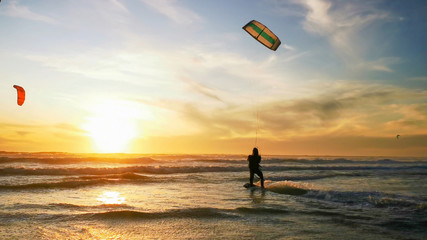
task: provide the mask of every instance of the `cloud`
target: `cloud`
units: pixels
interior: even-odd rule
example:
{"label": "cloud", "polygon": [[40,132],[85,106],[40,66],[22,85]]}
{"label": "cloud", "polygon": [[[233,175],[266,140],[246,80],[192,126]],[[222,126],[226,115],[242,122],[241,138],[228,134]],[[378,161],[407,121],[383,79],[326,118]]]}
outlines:
{"label": "cloud", "polygon": [[[169,97],[178,99],[198,96],[188,94],[190,89],[192,93],[200,94],[216,101],[207,102],[207,104],[229,103],[240,104],[248,101],[248,97],[270,90],[272,86],[279,87],[283,85],[282,77],[287,74],[275,74],[275,70],[270,68],[278,66],[279,61],[260,58],[251,60],[239,54],[211,48],[207,46],[194,46],[171,49],[165,49],[145,41],[138,41],[139,43],[143,42],[143,46],[126,41],[123,45],[117,46],[106,51],[99,47],[95,48],[85,48],[77,53],[65,49],[60,53],[44,53],[27,55],[21,54],[24,58],[32,60],[42,66],[61,73],[72,73],[71,78],[84,84],[88,80],[95,80],[111,82],[121,82],[140,87],[141,93],[158,98],[164,98]],[[299,53],[289,52],[284,55],[284,61],[291,61],[305,55],[305,53]],[[188,89],[183,88],[183,83],[187,83]]]}
{"label": "cloud", "polygon": [[48,149],[49,151],[53,150],[57,151],[59,149],[52,149],[52,146],[56,147],[57,146],[62,145],[63,149],[69,149],[71,142],[74,147],[74,144],[79,145],[83,143],[82,140],[87,138],[87,134],[85,131],[74,125],[69,123],[43,124],[27,124],[4,122],[0,122],[0,129],[3,139],[2,145],[7,147],[8,150],[18,149],[23,146],[25,147],[25,151],[38,151],[41,149]]}
{"label": "cloud", "polygon": [[21,18],[34,21],[38,21],[54,25],[59,24],[56,20],[47,16],[33,12],[28,7],[21,5],[20,6],[18,1],[13,0],[8,2],[8,3],[5,7],[5,12],[3,12],[3,14],[11,17]]}
{"label": "cloud", "polygon": [[352,66],[354,65],[369,70],[390,72],[394,71],[384,61],[384,59],[375,60],[373,65],[363,59],[363,40],[360,36],[360,32],[368,26],[370,26],[374,23],[391,19],[389,13],[376,6],[374,1],[352,2],[344,1],[311,0],[295,1],[292,2],[305,8],[306,12],[303,23],[303,27],[307,32],[327,38],[330,44],[336,51],[339,56],[346,61],[346,63]]}
{"label": "cloud", "polygon": [[279,86],[283,85],[283,77],[287,74],[282,74],[278,75],[276,70],[271,68],[278,67],[279,59],[271,55],[265,58],[250,59],[243,55],[206,46],[190,46],[166,53],[164,58],[169,68],[179,76],[190,76],[203,84],[220,91],[222,100],[232,102],[247,101],[247,99],[242,99],[243,95],[248,94],[253,95],[260,91],[260,88],[270,88],[274,85]]}
{"label": "cloud", "polygon": [[[316,96],[294,99],[285,99],[262,103],[256,106],[238,105],[207,109],[195,102],[183,102],[169,103],[175,107],[171,109],[182,116],[178,119],[185,118],[188,126],[199,129],[192,133],[184,132],[185,135],[161,137],[161,141],[155,137],[146,138],[145,142],[158,151],[174,151],[185,148],[197,152],[216,152],[233,147],[230,151],[237,153],[244,151],[254,140],[258,129],[258,142],[263,149],[263,153],[276,154],[309,154],[376,155],[422,155],[426,148],[425,140],[427,136],[427,98],[426,92],[380,85],[368,85],[342,82],[330,85],[328,89]],[[183,146],[175,149],[163,149],[165,143],[179,142]],[[405,142],[396,142],[396,133],[405,138]],[[259,112],[259,124],[256,115],[257,108]],[[162,108],[168,105],[166,100],[165,104]]]}
{"label": "cloud", "polygon": [[158,99],[154,100],[150,98],[151,99],[143,98],[135,98],[137,99],[130,98],[129,101],[134,101],[138,103],[139,103],[153,107],[159,108],[171,111],[177,111],[179,107],[183,105],[183,102],[175,99]]}
{"label": "cloud", "polygon": [[201,132],[205,134],[209,135],[213,138],[241,137],[252,133],[254,125],[253,119],[248,117],[247,112],[243,111],[238,108],[231,107],[223,109],[217,109],[209,112],[200,110],[197,105],[192,103],[188,103],[182,108],[181,113],[187,119],[201,127]]}
{"label": "cloud", "polygon": [[[109,0],[109,2],[122,11],[127,13],[129,12],[127,8],[121,3],[117,0]],[[105,2],[104,0],[103,2]]]}
{"label": "cloud", "polygon": [[[262,138],[258,140],[259,147],[262,155],[281,155],[285,154],[294,155],[326,155],[331,156],[331,153],[337,156],[406,156],[418,156],[425,160],[425,152],[427,149],[427,134],[408,135],[398,141],[396,140],[395,136],[378,137],[358,136],[322,136],[306,138],[288,138],[283,140],[269,139]],[[162,137],[153,137],[140,140],[136,142],[136,149],[140,150],[140,146],[144,146],[147,151],[152,152],[181,153],[183,154],[196,153],[202,154],[211,152],[216,153],[221,153],[227,149],[228,153],[237,154],[240,156],[244,153],[250,153],[252,144],[254,144],[254,137],[238,138],[229,138],[215,139],[208,135],[188,135],[186,136]]]}
{"label": "cloud", "polygon": [[397,142],[395,135],[392,134],[387,136],[365,136],[361,135],[357,136],[322,136],[298,138],[291,137],[283,140],[274,141],[262,139],[263,146],[262,150],[271,154],[280,154],[285,151],[289,154],[294,154],[329,155],[332,153],[339,156],[347,156],[351,155],[356,156],[417,156],[425,158],[425,152],[427,149],[427,134],[421,134],[405,135],[405,138],[401,137]]}
{"label": "cloud", "polygon": [[[278,126],[271,133],[282,131],[292,135],[305,134],[314,135],[321,134],[339,134],[352,135],[365,134],[369,136],[373,136],[377,135],[382,136],[397,130],[392,127],[388,128],[383,126],[389,123],[399,120],[405,121],[426,120],[427,116],[421,112],[417,112],[416,108],[420,104],[411,104],[408,102],[426,102],[425,92],[387,86],[375,85],[364,86],[351,83],[341,85],[331,85],[332,89],[320,95],[305,99],[299,99],[274,102],[264,106],[268,109],[264,125]],[[297,124],[294,129],[285,128],[287,127],[276,120],[284,119],[288,122],[296,122]],[[411,134],[425,132],[421,127],[413,127],[405,130]],[[277,112],[271,118],[271,112]]]}
{"label": "cloud", "polygon": [[80,128],[79,128],[72,124],[66,123],[58,123],[60,124],[53,125],[53,127],[70,133],[80,134],[84,134],[88,133]]}
{"label": "cloud", "polygon": [[[111,49],[107,51],[98,48],[94,49],[89,49],[83,53],[65,53],[59,54],[27,55],[23,57],[39,63],[44,66],[55,70],[59,72],[74,73],[90,78],[102,80],[127,82],[137,84],[151,84],[162,78],[166,78],[167,73],[162,69],[163,65],[158,57],[147,52],[143,54],[137,52],[115,49]],[[145,78],[145,82],[140,80]]]}
{"label": "cloud", "polygon": [[420,76],[416,77],[412,77],[407,79],[407,80],[412,81],[418,81],[427,82],[427,76]]}
{"label": "cloud", "polygon": [[[86,44],[90,44],[95,39],[100,39],[94,43],[98,46],[113,42],[117,44],[117,40],[120,40],[132,34],[135,29],[136,24],[131,24],[132,19],[133,20],[131,11],[127,8],[123,1],[115,0],[92,0],[90,1],[78,0],[60,2],[64,5],[65,9],[58,9],[58,11],[52,11],[52,14],[56,14],[55,17],[67,31],[68,34],[72,34],[72,35],[67,43],[66,49],[73,48]],[[74,37],[80,38],[78,42],[73,41]],[[58,36],[59,39],[64,36]]]}
{"label": "cloud", "polygon": [[401,134],[411,135],[418,134],[427,134],[427,112],[425,108],[427,101],[426,92],[381,85],[371,85],[341,82],[337,84],[332,84],[324,91],[316,96],[292,99],[284,99],[261,103],[257,106],[240,105],[204,110],[195,103],[189,103],[180,110],[184,117],[198,125],[206,133],[210,133],[212,137],[230,136],[237,137],[247,137],[254,134],[258,126],[255,112],[259,111],[260,131],[261,137],[273,139],[282,139],[290,137],[349,136],[356,136],[361,135],[375,137],[382,137],[390,135],[395,135],[397,130]]}
{"label": "cloud", "polygon": [[[126,32],[119,28],[124,28],[126,31],[130,24],[130,11],[122,3],[117,0],[93,0],[89,2],[85,1],[74,4],[79,4],[79,7],[75,10],[77,15],[81,17],[80,21],[85,21],[92,25],[96,27],[104,29],[107,28],[110,32],[113,26],[115,31],[121,31],[122,33]],[[90,11],[87,10],[90,9]],[[81,22],[78,23],[81,24]]]}
{"label": "cloud", "polygon": [[205,85],[195,81],[187,77],[181,77],[180,79],[184,82],[188,84],[193,91],[194,89],[194,91],[210,98],[218,101],[223,102],[223,100],[219,98],[216,94],[214,94],[215,89],[210,88]]}
{"label": "cloud", "polygon": [[21,136],[24,136],[31,133],[32,132],[24,131],[16,131],[17,134]]}
{"label": "cloud", "polygon": [[179,6],[179,2],[174,0],[158,0],[154,1],[148,0],[140,0],[145,4],[175,22],[182,25],[186,25],[195,24],[201,21],[202,18],[197,14],[189,9],[185,8],[186,7]]}
{"label": "cloud", "polygon": [[283,48],[290,51],[294,51],[297,49],[294,47],[286,44],[282,44],[281,48]]}
{"label": "cloud", "polygon": [[280,60],[286,62],[290,62],[297,59],[302,57],[308,54],[308,52],[299,52],[301,53],[294,54],[290,56],[285,57],[282,59]]}
{"label": "cloud", "polygon": [[381,58],[377,60],[373,61],[368,61],[359,63],[358,67],[357,65],[356,67],[360,68],[373,70],[387,72],[391,73],[394,70],[389,66],[396,64],[400,62],[400,59],[396,57],[390,57],[388,58]]}
{"label": "cloud", "polygon": [[64,131],[69,133],[78,134],[82,134],[86,133],[85,131],[71,124],[67,123],[61,123],[49,125],[47,124],[23,124],[19,123],[1,122],[1,129],[4,130],[10,130],[20,135],[25,135],[33,133],[35,133],[41,130],[47,133],[47,129]]}
{"label": "cloud", "polygon": [[86,134],[83,130],[69,123],[47,124],[27,124],[4,122],[0,122],[0,130],[2,137],[0,140],[1,145],[10,151],[12,151],[25,149],[25,151],[39,151],[44,148],[48,151],[69,151],[74,148],[76,151],[86,149],[88,145],[84,148],[84,144],[88,144]]}

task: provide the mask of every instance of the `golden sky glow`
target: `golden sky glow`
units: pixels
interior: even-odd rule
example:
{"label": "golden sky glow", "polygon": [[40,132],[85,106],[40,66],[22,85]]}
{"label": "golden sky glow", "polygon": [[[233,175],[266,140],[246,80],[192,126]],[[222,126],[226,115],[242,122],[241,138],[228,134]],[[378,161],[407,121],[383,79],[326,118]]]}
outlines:
{"label": "golden sky glow", "polygon": [[[218,5],[215,1],[157,1],[83,0],[63,1],[45,0],[37,1],[11,0],[0,3],[0,150],[9,151],[120,152],[139,153],[249,153],[255,142],[255,133],[258,129],[258,146],[263,154],[382,155],[404,155],[425,156],[427,148],[427,78],[425,44],[418,39],[426,39],[425,25],[417,3],[391,5],[381,1],[356,2],[323,0],[299,1],[225,1]],[[274,52],[258,43],[241,28],[253,18],[266,25],[281,39],[282,45]],[[27,99],[23,106],[17,106],[15,84],[26,88]]]}

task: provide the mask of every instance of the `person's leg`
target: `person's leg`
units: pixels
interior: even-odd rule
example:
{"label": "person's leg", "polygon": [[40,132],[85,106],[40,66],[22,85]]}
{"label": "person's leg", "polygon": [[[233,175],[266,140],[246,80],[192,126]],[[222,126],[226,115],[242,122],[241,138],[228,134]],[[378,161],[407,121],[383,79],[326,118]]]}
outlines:
{"label": "person's leg", "polygon": [[257,174],[260,178],[261,182],[261,187],[264,188],[264,179],[262,171],[258,169]]}
{"label": "person's leg", "polygon": [[254,173],[251,169],[250,172],[250,185],[253,186]]}

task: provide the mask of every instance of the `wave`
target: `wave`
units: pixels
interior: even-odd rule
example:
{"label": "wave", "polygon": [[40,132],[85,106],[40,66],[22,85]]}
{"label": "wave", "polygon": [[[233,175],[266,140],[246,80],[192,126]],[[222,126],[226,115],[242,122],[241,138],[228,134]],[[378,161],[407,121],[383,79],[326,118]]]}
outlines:
{"label": "wave", "polygon": [[14,185],[0,185],[0,190],[26,190],[49,189],[67,189],[101,185],[114,184],[139,183],[137,184],[152,182],[156,180],[152,177],[144,176],[132,173],[126,173],[122,174],[116,174],[100,176],[84,176],[69,178],[65,178],[60,181],[50,182],[37,183]]}
{"label": "wave", "polygon": [[384,208],[392,207],[407,208],[411,208],[419,210],[427,210],[427,202],[424,201],[422,202],[412,199],[402,199],[390,197],[384,196],[386,197],[376,198],[368,198],[369,202],[373,204],[375,207]]}
{"label": "wave", "polygon": [[40,209],[51,210],[64,209],[79,210],[86,211],[102,209],[116,209],[123,208],[128,209],[132,209],[135,207],[125,204],[111,204],[89,205],[81,205],[65,203],[52,203],[44,205],[42,204],[29,204],[18,203],[14,204],[6,205],[8,204],[2,204],[0,205],[0,209],[9,210],[32,209]]}
{"label": "wave", "polygon": [[385,158],[386,159],[366,160],[353,160],[344,158],[326,159],[319,158],[313,159],[289,159],[271,158],[273,159],[265,160],[265,162],[278,163],[285,163],[289,162],[307,164],[362,164],[426,164],[427,162],[426,160],[406,160],[404,161],[400,160],[396,160]]}
{"label": "wave", "polygon": [[[310,215],[332,217],[332,219],[337,219],[354,220],[360,223],[378,221],[377,217],[365,214],[365,211],[343,211],[335,208],[327,209],[296,209],[270,205],[266,206],[243,207],[239,207],[232,209],[208,208],[204,207],[195,208],[173,209],[157,212],[141,211],[126,205],[107,205],[85,206],[70,204],[61,203],[57,204],[49,204],[45,206],[36,204],[17,204],[4,208],[0,209],[9,211],[0,211],[0,219],[6,221],[18,221],[22,219],[44,220],[51,219],[57,221],[80,220],[97,220],[106,221],[113,220],[130,221],[183,218],[198,219],[241,219],[253,215],[265,218],[269,218],[274,215],[303,214]],[[56,210],[56,208],[78,210],[74,213],[53,214],[45,213],[41,214],[38,212],[31,213],[15,212],[9,210],[18,210],[25,208],[39,208],[52,210]],[[403,207],[399,204],[399,208],[403,208],[402,210],[406,211],[414,206],[405,203]],[[424,215],[425,209],[416,209],[420,214]],[[387,207],[395,207],[394,205]]]}
{"label": "wave", "polygon": [[90,167],[82,168],[31,168],[17,167],[0,168],[0,175],[69,175],[95,175],[116,174],[132,172],[133,173],[158,174],[192,173],[215,172],[234,172],[247,171],[247,167],[200,167],[186,166],[182,167],[152,166],[135,166],[131,167],[103,168],[94,168]]}
{"label": "wave", "polygon": [[126,210],[116,211],[112,211],[82,215],[84,217],[94,218],[99,219],[108,220],[119,219],[123,220],[128,219],[128,220],[137,219],[148,219],[171,218],[236,218],[237,216],[233,215],[228,211],[215,208],[189,208],[187,209],[176,209],[170,210],[163,212],[145,212]]}
{"label": "wave", "polygon": [[355,205],[360,206],[369,206],[379,208],[395,208],[410,209],[420,211],[427,211],[427,198],[423,197],[415,197],[396,194],[391,194],[379,192],[357,192],[351,191],[347,192],[337,191],[329,191],[315,190],[311,189],[307,194],[303,195],[303,197],[308,198],[312,198],[329,202],[340,203],[345,204],[349,206]]}
{"label": "wave", "polygon": [[[426,176],[427,172],[423,171],[367,171],[345,172],[337,172],[332,169],[331,172],[318,172],[310,174],[292,175],[287,175],[286,170],[283,176],[265,176],[265,180],[276,181],[300,181],[315,180],[331,178],[336,178],[343,177],[347,178],[352,177],[358,178],[356,177],[383,176],[422,176]],[[238,177],[234,180],[241,181],[247,181],[248,177]]]}
{"label": "wave", "polygon": [[[70,220],[102,220],[106,221],[111,220],[126,220],[130,221],[139,220],[166,219],[181,218],[204,219],[232,219],[241,218],[248,214],[255,214],[260,216],[289,214],[289,211],[279,208],[273,208],[263,207],[253,208],[241,207],[234,209],[204,208],[199,208],[172,209],[159,212],[149,212],[125,209],[123,210],[110,210],[103,212],[82,213],[66,214],[54,214],[26,213],[0,212],[0,219],[8,221],[23,219],[43,220],[50,219],[65,221]],[[99,212],[100,206],[99,209],[92,209]]]}
{"label": "wave", "polygon": [[[321,158],[310,159],[300,158],[278,158],[264,157],[262,161],[263,164],[281,164],[292,163],[307,164],[311,165],[316,164],[426,164],[427,160],[423,159],[415,160],[396,160],[387,158],[371,160],[358,160],[342,158],[335,158],[331,159]],[[200,159],[190,160],[195,162],[212,163],[235,164],[244,164],[248,161],[244,158],[242,159]]]}
{"label": "wave", "polygon": [[[307,198],[312,198],[329,202],[342,203],[351,206],[351,205],[370,206],[378,208],[395,208],[410,209],[420,211],[427,211],[427,197],[419,196],[409,196],[398,194],[392,194],[380,192],[376,192],[334,191],[330,191],[316,190],[312,184],[302,182],[282,181],[276,182],[269,180],[265,180],[265,188],[270,191],[281,194],[300,196]],[[259,187],[259,182],[255,184]]]}
{"label": "wave", "polygon": [[[266,190],[281,194],[294,195],[296,196],[305,194],[313,187],[309,184],[300,182],[284,181],[277,182],[273,182],[270,180],[266,180],[264,184]],[[256,182],[258,183],[255,183],[255,186],[260,187],[260,182]],[[252,188],[248,188],[252,190],[254,189]]]}
{"label": "wave", "polygon": [[268,180],[275,181],[296,181],[313,180],[329,178],[340,177],[360,177],[369,176],[370,174],[365,172],[365,173],[358,172],[354,173],[355,172],[343,173],[338,173],[335,172],[331,173],[324,173],[313,175],[304,175],[276,177],[267,177]]}
{"label": "wave", "polygon": [[[130,173],[153,174],[166,174],[189,173],[223,172],[247,172],[248,170],[246,166],[239,167],[223,166],[225,167],[217,166],[176,166],[172,167],[166,166],[133,166],[131,167],[103,168],[95,168],[91,167],[81,168],[36,168],[14,167],[0,168],[0,175],[4,176],[17,175],[53,175],[58,176],[65,175],[63,176],[80,175],[96,175],[117,174]],[[426,165],[419,166],[418,164],[413,166],[264,166],[262,171],[273,171],[271,172],[283,171],[321,170],[323,171],[330,170],[335,170],[339,171],[350,170],[388,170],[397,171],[418,169],[423,170],[427,169]]]}
{"label": "wave", "polygon": [[350,220],[348,219],[357,220],[374,220],[375,218],[371,216],[362,215],[358,214],[350,214],[343,212],[339,211],[327,210],[329,211],[321,210],[301,210],[303,211],[298,211],[299,214],[302,214],[319,216],[336,217],[341,217],[339,218]]}
{"label": "wave", "polygon": [[[103,212],[85,213],[79,213],[67,215],[68,214],[49,214],[53,216],[65,217],[82,220],[83,219],[112,220],[134,220],[153,219],[176,218],[212,218],[216,219],[221,218],[239,218],[247,214],[266,215],[281,215],[290,213],[290,211],[279,208],[257,207],[253,208],[241,207],[233,209],[205,208],[200,208],[172,209],[160,212],[148,212],[133,210],[111,210]],[[104,209],[107,207],[101,206],[78,206],[79,208],[83,208],[86,210],[90,208],[95,210]],[[76,206],[71,204],[59,204],[63,207],[70,207],[75,208]],[[35,217],[34,215],[26,213],[24,216],[28,218]],[[10,213],[1,213],[0,217],[6,215],[10,217]],[[39,208],[43,208],[43,206],[33,204],[32,206]],[[45,207],[50,207],[55,204],[50,204]]]}
{"label": "wave", "polygon": [[285,209],[275,208],[259,207],[255,208],[239,207],[234,210],[239,213],[250,214],[258,214],[262,215],[267,214],[278,214],[282,215],[283,214],[287,214],[291,212]]}
{"label": "wave", "polygon": [[[137,154],[86,154],[54,153],[9,153],[0,151],[0,164],[13,163],[19,162],[24,163],[35,163],[56,165],[61,164],[96,163],[134,164],[174,163],[197,162],[215,164],[230,164],[234,165],[246,163],[247,156],[243,155],[154,155],[146,155],[142,156]],[[263,156],[263,164],[275,164],[292,163],[313,165],[314,164],[403,164],[427,164],[427,158],[398,158],[394,159],[390,158],[368,157],[317,157]]]}
{"label": "wave", "polygon": [[63,164],[89,163],[106,163],[129,164],[145,164],[158,163],[159,161],[153,159],[148,157],[128,158],[122,158],[100,157],[67,157],[63,158],[59,157],[44,158],[24,157],[0,157],[0,164],[13,163],[21,162],[22,163],[35,163],[56,165]]}

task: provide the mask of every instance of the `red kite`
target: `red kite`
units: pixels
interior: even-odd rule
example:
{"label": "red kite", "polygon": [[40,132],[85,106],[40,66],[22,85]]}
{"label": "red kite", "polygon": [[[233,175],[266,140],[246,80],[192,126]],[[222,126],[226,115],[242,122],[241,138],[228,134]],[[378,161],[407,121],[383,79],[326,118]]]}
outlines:
{"label": "red kite", "polygon": [[20,106],[22,106],[25,100],[25,90],[21,87],[17,85],[13,85],[13,86],[17,91],[17,104]]}

